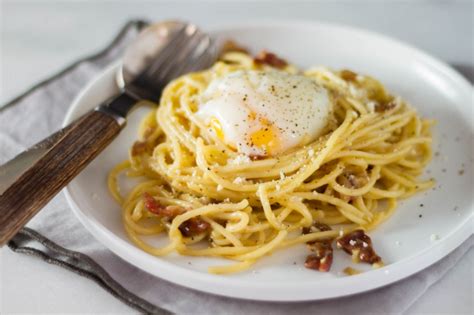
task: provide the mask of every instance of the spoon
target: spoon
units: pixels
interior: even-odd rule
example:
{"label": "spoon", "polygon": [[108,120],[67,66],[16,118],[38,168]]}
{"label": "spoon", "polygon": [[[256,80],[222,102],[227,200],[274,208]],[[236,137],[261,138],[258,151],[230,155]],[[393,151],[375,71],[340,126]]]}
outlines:
{"label": "spoon", "polygon": [[144,99],[158,101],[162,91],[168,82],[182,74],[203,69],[211,65],[216,60],[217,52],[214,42],[194,25],[181,22],[172,21],[153,24],[145,28],[130,45],[125,52],[120,69],[117,73],[117,84],[120,89],[120,93],[64,128],[35,145],[0,167],[0,246],[4,245],[44,206],[103,150],[118,135],[125,125],[127,115],[137,102]]}

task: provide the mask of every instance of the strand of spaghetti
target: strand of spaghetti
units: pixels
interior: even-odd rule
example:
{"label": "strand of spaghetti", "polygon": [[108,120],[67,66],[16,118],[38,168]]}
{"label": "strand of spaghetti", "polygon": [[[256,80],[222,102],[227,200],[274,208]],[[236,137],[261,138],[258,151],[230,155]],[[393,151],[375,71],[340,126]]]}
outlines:
{"label": "strand of spaghetti", "polygon": [[175,205],[180,206],[184,208],[192,208],[192,203],[188,201],[176,198],[173,198],[156,196],[153,198],[161,204],[166,206],[167,205]]}
{"label": "strand of spaghetti", "polygon": [[341,174],[344,168],[342,164],[340,162],[330,173],[320,178],[317,178],[312,181],[308,183],[303,183],[298,189],[298,191],[309,191],[323,186],[333,181],[337,177]]}
{"label": "strand of spaghetti", "polygon": [[143,193],[149,191],[153,186],[157,186],[158,181],[150,180],[141,183],[135,186],[124,201],[123,202],[123,206],[126,206],[131,203],[135,203],[133,200],[138,198],[142,196]]}
{"label": "strand of spaghetti", "polygon": [[198,166],[202,169],[206,176],[212,179],[216,183],[224,188],[236,191],[246,192],[255,191],[259,184],[244,184],[240,185],[234,184],[222,178],[212,171],[204,157],[203,150],[203,144],[202,139],[198,139],[196,149],[196,162]]}
{"label": "strand of spaghetti", "polygon": [[412,116],[410,116],[402,119],[393,123],[394,124],[387,124],[387,120],[383,120],[380,124],[379,128],[363,134],[357,136],[356,139],[358,139],[368,137],[372,137],[378,134],[383,133],[391,133],[394,131],[399,129],[408,124],[412,118]]}
{"label": "strand of spaghetti", "polygon": [[373,146],[377,144],[381,143],[387,140],[391,136],[390,132],[385,134],[380,134],[368,139],[362,138],[359,139],[352,144],[349,148],[351,150],[358,150]]}
{"label": "strand of spaghetti", "polygon": [[[371,213],[370,208],[371,207],[367,207],[364,201],[364,198],[360,196],[357,196],[353,202],[353,205],[357,208],[361,210],[362,212],[367,213]],[[372,216],[373,218],[373,213]],[[373,219],[372,220],[373,222]]]}
{"label": "strand of spaghetti", "polygon": [[255,250],[248,253],[236,256],[233,258],[244,261],[253,260],[254,260],[270,252],[280,244],[286,236],[287,236],[288,232],[284,230],[280,230],[282,231],[279,231],[276,237],[268,243],[262,246]]}
{"label": "strand of spaghetti", "polygon": [[345,81],[341,78],[337,76],[333,73],[327,69],[322,67],[318,67],[316,68],[311,68],[305,71],[304,74],[310,76],[320,77],[327,78],[334,84],[337,85],[343,89],[347,89],[348,86],[346,81]]}
{"label": "strand of spaghetti", "polygon": [[318,218],[317,221],[323,224],[331,225],[335,225],[347,223],[351,222],[353,221],[348,220],[345,216],[341,215],[333,217],[326,217]]}
{"label": "strand of spaghetti", "polygon": [[[330,231],[318,232],[306,234],[286,240],[280,243],[279,248],[283,248],[291,246],[298,244],[316,241],[320,240],[331,239],[336,237],[339,236],[339,231],[333,230]],[[342,229],[340,229],[346,233],[351,229],[347,227]]]}
{"label": "strand of spaghetti", "polygon": [[373,113],[361,115],[354,121],[353,121],[347,130],[347,135],[349,135],[353,134],[355,130],[359,130],[363,128],[368,124],[372,124],[378,121],[379,121],[380,117],[378,117],[378,115],[374,113]]}
{"label": "strand of spaghetti", "polygon": [[[237,211],[239,212],[235,212],[231,213],[227,220],[229,221],[226,225],[225,229],[230,232],[240,232],[247,228],[250,219],[248,214],[242,211]],[[234,222],[237,217],[238,221],[236,223]]]}
{"label": "strand of spaghetti", "polygon": [[422,162],[418,161],[411,161],[405,158],[398,161],[397,162],[398,164],[407,168],[415,169],[419,169],[419,168],[423,167],[423,166]]}
{"label": "strand of spaghetti", "polygon": [[357,166],[361,167],[363,169],[367,169],[369,166],[368,162],[366,160],[358,158],[354,158],[348,157],[350,158],[343,158],[341,159],[341,163],[354,165]]}
{"label": "strand of spaghetti", "polygon": [[326,162],[340,158],[345,157],[352,157],[363,158],[367,160],[369,164],[378,165],[384,165],[389,164],[402,158],[407,154],[408,154],[411,149],[412,148],[408,146],[394,153],[380,154],[372,153],[360,151],[342,151],[332,156],[330,156]]}
{"label": "strand of spaghetti", "polygon": [[143,207],[144,209],[143,201],[139,201],[134,207],[130,207],[131,209],[130,214],[130,218],[135,222],[139,221],[143,216]]}
{"label": "strand of spaghetti", "polygon": [[164,109],[156,112],[158,116],[157,120],[160,121],[160,125],[163,130],[165,134],[171,138],[177,138],[178,140],[177,142],[185,146],[189,150],[194,150],[194,146],[192,140],[188,137],[185,136],[184,130],[180,127],[178,123],[173,123],[172,119],[166,119],[166,117],[173,117],[172,110],[171,112],[172,103],[168,101],[168,104],[161,104],[160,109]]}
{"label": "strand of spaghetti", "polygon": [[[292,173],[298,170],[301,166],[305,164],[306,159],[304,159],[303,154],[296,154],[291,160],[281,160],[277,163],[265,166],[266,167],[250,167],[254,162],[249,163],[246,171],[239,171],[238,169],[243,167],[232,166],[227,168],[221,167],[223,168],[217,167],[215,172],[222,174],[231,174],[235,177],[235,174],[239,174],[239,176],[247,179],[260,178],[280,178],[280,172],[287,173]],[[220,172],[219,169],[224,169],[224,172]],[[304,151],[310,150],[309,148]]]}
{"label": "strand of spaghetti", "polygon": [[385,221],[386,220],[393,214],[395,209],[396,209],[397,203],[396,199],[392,198],[387,198],[388,206],[384,211],[378,212],[375,216],[374,220],[369,224],[363,227],[367,230],[371,230],[375,228]]}
{"label": "strand of spaghetti", "polygon": [[302,202],[300,198],[294,197],[290,197],[288,201],[289,202],[283,202],[281,203],[290,209],[293,209],[297,211],[302,217],[299,223],[299,226],[303,226],[306,227],[310,226],[313,222],[313,218],[309,210],[306,205]]}
{"label": "strand of spaghetti", "polygon": [[201,215],[205,215],[213,212],[241,210],[248,206],[248,201],[245,199],[240,202],[236,204],[219,204],[207,205],[200,208],[188,211],[183,214],[176,216],[173,220],[169,229],[169,233],[170,237],[174,236],[180,239],[182,235],[178,228],[184,222],[188,220],[193,217]]}
{"label": "strand of spaghetti", "polygon": [[[269,222],[264,222],[266,223],[259,223],[247,226],[247,227],[244,232],[249,233],[253,233],[263,231],[268,229],[272,227]],[[292,210],[288,209],[288,213]]]}
{"label": "strand of spaghetti", "polygon": [[381,167],[380,165],[376,165],[372,170],[368,181],[367,184],[362,187],[355,189],[345,187],[337,183],[335,179],[332,180],[331,185],[333,189],[342,194],[349,196],[360,196],[365,194],[369,192],[373,187],[375,183],[380,177],[380,173]]}
{"label": "strand of spaghetti", "polygon": [[250,261],[245,261],[234,264],[227,266],[216,266],[208,267],[208,271],[209,273],[218,274],[224,274],[233,273],[245,270],[255,263],[255,261],[248,260]]}
{"label": "strand of spaghetti", "polygon": [[401,190],[388,190],[380,189],[375,187],[371,187],[373,188],[365,195],[368,197],[373,199],[375,198],[379,199],[386,198],[397,198],[403,195],[405,191]]}
{"label": "strand of spaghetti", "polygon": [[221,234],[215,230],[211,230],[210,234],[209,235],[212,240],[212,245],[215,246],[221,247],[226,246],[233,246],[233,244],[226,238]]}
{"label": "strand of spaghetti", "polygon": [[409,189],[399,198],[404,199],[405,199],[411,196],[420,191],[426,190],[433,187],[435,183],[434,180],[427,180],[429,181],[421,182],[417,182],[417,186],[416,184],[415,188]]}
{"label": "strand of spaghetti", "polygon": [[239,239],[229,231],[219,224],[215,222],[215,221],[205,217],[203,219],[210,224],[213,230],[214,231],[221,234],[222,235],[231,243],[232,243],[234,247],[243,247],[243,245]]}
{"label": "strand of spaghetti", "polygon": [[182,148],[178,139],[172,137],[171,141],[172,145],[171,146],[174,159],[171,168],[170,166],[170,171],[175,173],[181,169],[181,165],[183,164],[183,160],[184,156],[181,152]]}
{"label": "strand of spaghetti", "polygon": [[231,246],[224,247],[217,247],[201,249],[195,249],[187,248],[182,251],[182,254],[193,256],[212,256],[216,257],[221,256],[225,256],[229,257],[250,252],[258,248],[258,246],[235,247]]}
{"label": "strand of spaghetti", "polygon": [[129,237],[138,247],[147,252],[153,255],[158,256],[163,256],[168,254],[175,250],[175,245],[174,243],[170,243],[170,244],[162,248],[156,248],[147,244],[146,242],[142,241],[134,230],[127,225],[125,225],[125,229]]}
{"label": "strand of spaghetti", "polygon": [[398,143],[396,147],[398,148],[402,148],[406,146],[411,146],[417,144],[422,144],[431,143],[432,139],[428,137],[417,137],[413,138],[405,139]]}
{"label": "strand of spaghetti", "polygon": [[407,112],[400,114],[394,115],[389,118],[380,121],[376,123],[361,129],[361,130],[355,132],[350,136],[348,140],[352,142],[356,139],[361,137],[366,134],[374,130],[379,129],[385,125],[388,125],[395,122],[404,122],[404,124],[408,123],[408,122],[410,118],[414,113],[413,111],[407,111]]}
{"label": "strand of spaghetti", "polygon": [[[289,183],[284,185],[278,193],[285,193],[295,189],[296,187],[300,186],[302,182],[318,169],[321,164],[340,136],[345,130],[353,119],[355,115],[354,112],[347,112],[344,122],[333,132],[327,141],[325,146],[319,153],[316,157],[310,160],[309,164],[304,166],[300,172],[291,177]],[[274,197],[275,192],[270,192],[268,197]],[[276,184],[270,183],[266,183],[263,185],[270,185],[274,186]]]}
{"label": "strand of spaghetti", "polygon": [[350,97],[349,96],[346,100],[354,109],[362,115],[365,114],[367,114],[367,110],[365,106],[356,100]]}
{"label": "strand of spaghetti", "polygon": [[123,202],[123,198],[121,194],[120,193],[117,179],[119,174],[120,173],[126,169],[130,167],[130,162],[126,160],[118,164],[109,172],[107,182],[108,188],[111,193],[113,197],[117,202],[120,206]]}
{"label": "strand of spaghetti", "polygon": [[415,188],[417,185],[417,183],[404,177],[403,176],[396,173],[389,168],[382,168],[381,171],[382,176],[386,177],[407,187],[411,188]]}
{"label": "strand of spaghetti", "polygon": [[364,224],[368,222],[364,219],[366,217],[370,218],[371,214],[361,212],[360,210],[349,204],[345,202],[340,199],[328,195],[315,192],[310,193],[294,193],[294,195],[298,196],[305,199],[312,200],[318,200],[327,202],[334,205],[338,207],[338,209],[344,216],[350,220],[359,224]]}
{"label": "strand of spaghetti", "polygon": [[278,230],[282,230],[285,228],[281,222],[277,220],[274,213],[271,208],[267,195],[266,190],[264,185],[260,185],[257,191],[257,194],[261,202],[264,213],[267,220],[269,224],[273,227]]}
{"label": "strand of spaghetti", "polygon": [[143,203],[138,203],[136,204],[129,204],[123,208],[123,219],[125,222],[125,224],[135,231],[137,233],[143,235],[151,235],[159,233],[164,230],[163,224],[159,223],[148,227],[144,227],[138,224],[134,219],[132,214],[134,210],[138,207],[143,207]]}
{"label": "strand of spaghetti", "polygon": [[[261,170],[266,168],[270,168],[275,167],[279,160],[270,158],[269,159],[253,161],[249,160],[247,163],[237,164],[228,164],[221,166],[216,167],[216,172],[223,173],[242,173],[249,170]],[[239,156],[235,156],[234,159],[230,159],[231,161],[238,157]]]}

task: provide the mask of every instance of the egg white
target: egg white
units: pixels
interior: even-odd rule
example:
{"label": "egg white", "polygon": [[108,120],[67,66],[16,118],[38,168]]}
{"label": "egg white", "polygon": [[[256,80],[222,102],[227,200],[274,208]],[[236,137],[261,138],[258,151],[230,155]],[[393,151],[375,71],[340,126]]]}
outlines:
{"label": "egg white", "polygon": [[326,89],[307,77],[274,70],[270,71],[261,71],[248,70],[234,72],[212,81],[200,97],[198,110],[196,114],[199,119],[226,144],[239,152],[252,157],[262,157],[278,155],[295,147],[307,144],[321,136],[327,124],[332,107],[329,95]]}

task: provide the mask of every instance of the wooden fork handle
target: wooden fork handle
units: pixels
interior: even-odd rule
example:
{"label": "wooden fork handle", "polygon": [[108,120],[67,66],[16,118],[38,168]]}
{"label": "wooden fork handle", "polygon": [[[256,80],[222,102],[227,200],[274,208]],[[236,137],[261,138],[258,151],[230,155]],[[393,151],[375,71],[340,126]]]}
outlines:
{"label": "wooden fork handle", "polygon": [[[12,180],[0,196],[0,246],[4,245],[44,206],[109,144],[119,133],[125,123],[125,119],[111,113],[107,107],[100,107],[90,112],[72,124],[54,135],[54,143],[40,154],[36,162],[30,160],[25,163],[32,163],[25,171]],[[15,167],[19,160],[25,160],[29,152],[27,151],[0,168],[0,179],[2,174]],[[41,143],[45,143],[51,139],[46,139]],[[37,151],[38,147],[31,149]],[[5,179],[3,184],[7,184]]]}

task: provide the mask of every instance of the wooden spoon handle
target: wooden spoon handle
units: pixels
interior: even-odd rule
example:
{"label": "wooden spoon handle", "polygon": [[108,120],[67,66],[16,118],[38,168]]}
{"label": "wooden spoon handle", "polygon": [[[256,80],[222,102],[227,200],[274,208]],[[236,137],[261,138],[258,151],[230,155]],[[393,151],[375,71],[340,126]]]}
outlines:
{"label": "wooden spoon handle", "polygon": [[43,155],[15,180],[8,187],[0,196],[0,247],[7,243],[16,233],[23,226],[87,165],[118,135],[125,121],[122,117],[121,121],[108,112],[106,107],[99,107],[98,109],[90,112],[60,132],[54,135],[55,141],[52,145]]}

